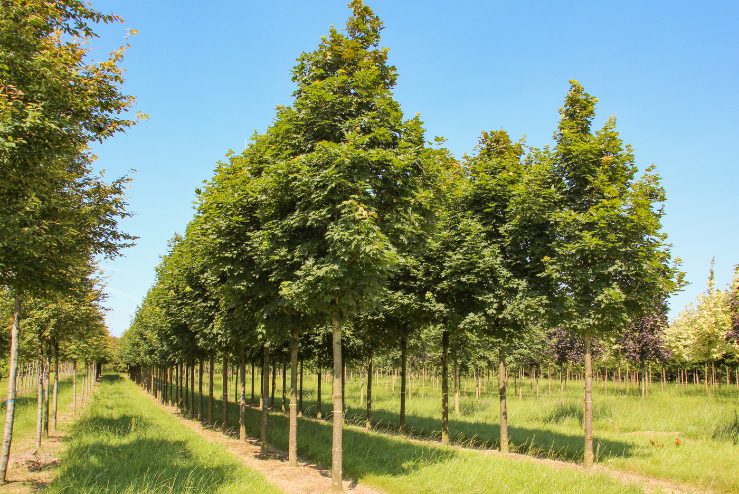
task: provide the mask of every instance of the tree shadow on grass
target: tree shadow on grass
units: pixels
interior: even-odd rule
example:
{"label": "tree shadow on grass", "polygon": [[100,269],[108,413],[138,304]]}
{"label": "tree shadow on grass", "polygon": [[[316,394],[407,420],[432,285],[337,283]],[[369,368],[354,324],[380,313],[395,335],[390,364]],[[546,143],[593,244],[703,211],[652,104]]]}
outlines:
{"label": "tree shadow on grass", "polygon": [[221,466],[203,463],[193,456],[185,441],[140,436],[155,425],[140,416],[125,414],[117,417],[92,416],[81,420],[74,428],[58,480],[52,486],[52,492],[109,493],[159,492],[176,493],[208,492],[217,490],[220,486],[233,480],[233,465]]}
{"label": "tree shadow on grass", "polygon": [[[401,439],[377,433],[370,433],[346,427],[343,432],[343,468],[345,476],[357,480],[368,475],[400,476],[432,464],[439,464],[457,457],[459,453],[455,450],[405,441]],[[331,460],[332,431],[330,421],[322,421],[300,418],[298,428],[298,455],[323,467],[330,468]],[[286,451],[288,447],[288,417],[277,409],[270,412],[269,421],[269,443],[282,451]],[[253,438],[260,438],[261,411],[248,405],[246,411],[246,426],[248,435]],[[237,436],[239,424],[239,403],[229,402],[229,421],[227,431]],[[217,420],[213,427],[221,427],[222,401],[214,399],[214,416]],[[195,402],[197,412],[198,395],[196,394]],[[207,395],[202,403],[207,407]]]}
{"label": "tree shadow on grass", "polygon": [[[511,449],[516,452],[538,457],[577,462],[582,461],[584,443],[582,435],[572,435],[546,429],[528,428],[509,426],[509,437]],[[499,445],[499,425],[487,422],[449,419],[450,443],[477,449],[497,449]],[[407,415],[404,434],[425,439],[440,440],[441,434],[440,419],[425,416]],[[633,444],[595,437],[597,459],[604,459],[614,457],[632,457],[639,453]],[[398,414],[383,410],[375,410],[373,414],[373,426],[376,430],[399,434]],[[552,413],[551,422],[553,423],[579,416],[581,421],[582,412],[565,406],[562,410],[557,409]],[[365,425],[365,410],[351,408],[347,413],[347,422]]]}

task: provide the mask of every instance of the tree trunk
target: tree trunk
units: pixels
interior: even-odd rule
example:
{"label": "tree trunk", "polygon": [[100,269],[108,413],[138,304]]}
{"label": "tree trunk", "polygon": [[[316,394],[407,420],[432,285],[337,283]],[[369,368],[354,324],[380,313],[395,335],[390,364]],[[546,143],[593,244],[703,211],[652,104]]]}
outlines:
{"label": "tree trunk", "polygon": [[303,416],[303,382],[304,360],[301,355],[299,366],[299,381],[298,404],[298,416],[301,417]]}
{"label": "tree trunk", "polygon": [[506,389],[507,376],[506,373],[505,350],[502,345],[499,349],[498,368],[498,384],[499,396],[500,418],[500,451],[505,454],[509,451],[508,428]]}
{"label": "tree trunk", "polygon": [[251,360],[251,397],[250,401],[252,405],[255,403],[255,365],[253,357]]}
{"label": "tree trunk", "polygon": [[50,403],[50,377],[52,358],[51,344],[47,347],[46,363],[44,371],[44,398],[43,402],[44,406],[44,418],[43,422],[44,430],[44,434],[47,438],[49,435],[49,425]]}
{"label": "tree trunk", "polygon": [[200,357],[198,365],[198,393],[199,397],[198,410],[198,415],[197,417],[199,421],[203,421],[203,363],[203,359]]}
{"label": "tree trunk", "polygon": [[366,430],[372,430],[372,389],[373,367],[373,353],[370,347],[368,359],[367,374],[367,388],[366,411]]}
{"label": "tree trunk", "polygon": [[337,307],[332,316],[332,342],[333,364],[333,387],[332,392],[333,412],[332,443],[332,487],[334,491],[343,491],[342,480],[343,473],[342,469],[343,451],[343,422],[342,383],[343,374],[342,353],[342,326]]}
{"label": "tree trunk", "polygon": [[448,444],[449,440],[449,429],[448,424],[449,420],[448,391],[449,393],[448,372],[448,361],[449,339],[449,333],[447,330],[443,330],[442,337],[442,374],[441,378],[442,396],[442,438],[441,440],[443,444]]}
{"label": "tree trunk", "polygon": [[268,425],[269,415],[268,410],[269,388],[269,344],[265,343],[263,349],[262,381],[261,400],[261,426],[260,430],[261,438],[261,451],[266,453],[268,437]]}
{"label": "tree trunk", "polygon": [[53,396],[52,426],[52,430],[56,432],[57,426],[57,418],[58,406],[57,402],[58,392],[59,359],[59,347],[58,342],[55,341],[54,346],[54,373]]}
{"label": "tree trunk", "polygon": [[319,363],[317,374],[317,409],[316,416],[318,419],[322,419],[322,370]]}
{"label": "tree trunk", "polygon": [[401,337],[401,366],[400,375],[401,379],[400,400],[399,428],[401,432],[404,432],[406,425],[406,408],[407,364],[407,339],[404,331]]}
{"label": "tree trunk", "polygon": [[584,337],[585,355],[584,354],[585,373],[585,386],[584,409],[584,469],[590,469],[593,465],[594,460],[593,443],[592,416],[592,365],[591,342],[591,336],[588,335]]}
{"label": "tree trunk", "polygon": [[281,409],[282,413],[287,413],[287,408],[288,408],[286,392],[287,384],[286,379],[287,381],[287,363],[283,361],[282,372],[282,392]]}
{"label": "tree trunk", "polygon": [[290,346],[290,392],[289,415],[288,461],[290,466],[297,466],[297,442],[298,410],[298,398],[297,394],[298,378],[298,332],[294,328],[291,333]]}
{"label": "tree trunk", "polygon": [[239,356],[240,388],[239,411],[239,439],[245,441],[247,440],[246,417],[246,376],[245,351],[242,345],[242,347]]}
{"label": "tree trunk", "polygon": [[43,392],[44,378],[44,364],[42,339],[39,334],[38,342],[39,346],[38,351],[38,361],[37,400],[37,417],[35,441],[35,448],[37,451],[40,449],[43,430],[43,402],[44,396]]}
{"label": "tree trunk", "polygon": [[276,374],[277,366],[276,362],[273,362],[272,367],[272,378],[271,392],[269,408],[274,409],[275,404],[276,382]]}
{"label": "tree trunk", "polygon": [[455,391],[454,403],[455,409],[455,414],[460,415],[460,373],[458,364],[455,359],[453,370],[453,376]]}
{"label": "tree trunk", "polygon": [[193,359],[191,367],[190,382],[190,391],[191,403],[190,407],[191,411],[191,417],[196,417],[195,400],[195,360]]}
{"label": "tree trunk", "polygon": [[77,395],[77,387],[76,370],[77,372],[76,360],[74,360],[72,364],[73,389],[73,413],[76,413]]}
{"label": "tree trunk", "polygon": [[208,419],[208,423],[213,424],[214,395],[214,355],[212,352],[209,357],[209,388]]}
{"label": "tree trunk", "polygon": [[228,361],[228,355],[224,351],[223,359],[222,382],[222,425],[222,429],[225,433],[228,429],[228,368],[229,370]]}

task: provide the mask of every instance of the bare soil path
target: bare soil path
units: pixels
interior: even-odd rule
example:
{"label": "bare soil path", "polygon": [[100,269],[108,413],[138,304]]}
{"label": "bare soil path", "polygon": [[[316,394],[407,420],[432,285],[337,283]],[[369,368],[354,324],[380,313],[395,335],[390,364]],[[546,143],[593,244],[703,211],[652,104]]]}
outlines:
{"label": "bare soil path", "polygon": [[80,417],[82,410],[93,398],[96,385],[92,394],[87,396],[83,404],[79,399],[76,412],[71,411],[74,404],[70,403],[58,416],[57,430],[50,432],[48,437],[43,437],[40,450],[36,452],[34,447],[35,439],[33,435],[18,440],[14,439],[12,445],[7,478],[9,482],[0,486],[0,494],[26,494],[42,491],[55,479],[61,462],[60,458],[65,446],[64,439],[68,434],[66,426]]}
{"label": "bare soil path", "polygon": [[[289,466],[286,453],[270,447],[266,454],[262,454],[259,443],[255,440],[250,439],[245,441],[225,435],[223,432],[205,427],[200,422],[184,417],[176,407],[163,404],[144,391],[140,390],[160,407],[175,415],[184,426],[196,432],[209,441],[220,445],[235,456],[243,464],[249,468],[259,472],[271,483],[289,494],[319,494],[332,492],[330,471],[312,462],[299,458],[298,467]],[[383,491],[353,482],[344,480],[344,491],[354,494],[382,494]]]}

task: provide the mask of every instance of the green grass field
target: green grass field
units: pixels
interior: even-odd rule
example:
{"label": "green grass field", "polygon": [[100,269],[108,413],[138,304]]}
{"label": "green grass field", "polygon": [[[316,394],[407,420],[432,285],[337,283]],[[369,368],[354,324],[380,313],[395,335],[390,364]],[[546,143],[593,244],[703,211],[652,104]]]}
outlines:
{"label": "green grass field", "polygon": [[[15,413],[13,433],[13,445],[33,437],[36,429],[37,397],[35,390],[30,390],[22,394],[17,395]],[[71,405],[73,398],[73,390],[71,377],[60,380],[58,392],[58,415],[65,413],[67,409],[71,409]],[[78,377],[77,401],[79,405],[81,402],[81,393],[82,379]],[[6,410],[6,405],[4,399],[0,405],[0,416],[4,421]]]}
{"label": "green grass field", "polygon": [[[739,452],[739,427],[735,415],[739,409],[739,389],[723,386],[707,395],[702,385],[684,387],[669,383],[663,391],[659,383],[653,384],[648,397],[644,400],[633,386],[628,392],[622,385],[596,383],[594,394],[594,428],[599,463],[612,468],[666,480],[689,487],[727,493],[739,492],[739,470],[735,467]],[[409,492],[426,483],[437,488],[426,492],[457,492],[453,486],[476,471],[484,478],[499,465],[473,454],[459,456],[413,445],[378,434],[366,434],[359,428],[352,428],[346,439],[345,473],[379,486],[407,485],[391,492]],[[525,382],[519,399],[511,380],[509,387],[509,423],[513,449],[524,454],[579,463],[582,456],[582,382],[570,381],[562,390],[559,384],[540,380],[538,394],[532,382]],[[480,399],[475,399],[473,380],[463,381],[460,415],[453,412],[453,396],[450,397],[450,434],[456,444],[479,448],[497,447],[498,427],[498,409],[497,390],[492,381],[485,388]],[[428,379],[425,384],[414,382],[407,403],[407,434],[435,440],[440,437],[440,390]],[[373,420],[378,431],[397,432],[399,404],[399,381],[393,399],[391,383],[382,379],[373,386]],[[315,423],[301,422],[300,453],[326,465],[330,464],[330,433]],[[364,424],[364,408],[359,402],[359,379],[349,379],[346,392],[347,423]],[[315,375],[307,375],[304,384],[304,410],[307,417],[315,413]],[[278,412],[269,438],[277,445],[285,449],[287,441],[286,423]],[[323,414],[330,410],[331,383],[323,383]],[[449,468],[437,469],[438,455],[445,455]],[[281,404],[281,380],[277,377],[276,408]],[[250,429],[256,436],[259,425],[250,413]],[[384,453],[378,465],[371,466],[372,458],[379,450]],[[233,404],[230,414],[234,428],[238,416],[237,407]],[[460,478],[454,482],[450,472],[460,467]],[[389,451],[398,452],[397,462],[390,460]],[[220,375],[216,382],[216,396],[220,397]],[[229,385],[230,400],[234,400],[232,381]],[[505,468],[516,469],[529,467],[512,464]],[[252,385],[247,375],[247,399]],[[217,406],[214,418],[220,420],[221,412]],[[578,485],[571,492],[587,492]],[[425,467],[429,470],[415,475]],[[566,486],[559,492],[569,492]]]}
{"label": "green grass field", "polygon": [[261,475],[248,469],[221,447],[210,443],[182,425],[172,416],[152,402],[131,382],[118,376],[106,376],[96,392],[93,401],[85,410],[81,418],[69,428],[69,437],[63,456],[58,478],[46,492],[52,493],[83,494],[111,493],[115,494],[194,493],[275,493],[280,491],[268,485]]}
{"label": "green grass field", "polygon": [[[563,469],[506,458],[489,456],[483,453],[409,441],[405,438],[378,432],[367,432],[361,428],[349,426],[344,433],[344,473],[348,477],[392,493],[486,493],[508,492],[535,493],[619,493],[642,492],[637,486],[626,486],[605,475],[599,474],[588,475],[579,470]],[[327,421],[301,420],[299,425],[298,450],[300,455],[327,467],[331,464],[331,427]],[[287,448],[287,418],[279,412],[271,414],[269,439],[271,443],[283,450]],[[249,407],[247,414],[247,432],[254,437],[259,435],[259,411]],[[229,404],[230,429],[235,432],[238,422],[238,406],[234,403]],[[222,412],[220,399],[215,401],[214,418],[220,419]],[[279,403],[281,392],[279,388],[275,402]],[[216,388],[220,394],[220,381]]]}

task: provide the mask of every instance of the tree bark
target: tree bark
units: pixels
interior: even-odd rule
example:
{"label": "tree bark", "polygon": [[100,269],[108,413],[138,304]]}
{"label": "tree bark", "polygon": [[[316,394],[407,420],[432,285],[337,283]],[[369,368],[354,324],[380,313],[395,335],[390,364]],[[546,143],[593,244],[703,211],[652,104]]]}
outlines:
{"label": "tree bark", "polygon": [[343,417],[342,388],[343,369],[342,358],[342,328],[340,316],[337,307],[332,316],[332,342],[333,364],[333,388],[332,392],[333,412],[332,443],[332,489],[339,492],[343,491],[342,479],[343,473],[342,467],[343,453]]}
{"label": "tree bark", "polygon": [[407,358],[407,339],[404,331],[401,336],[401,371],[400,369],[401,376],[400,403],[399,426],[400,431],[404,432],[406,425],[406,404]]}
{"label": "tree bark", "polygon": [[40,449],[43,430],[43,408],[44,392],[43,394],[45,364],[44,364],[42,339],[39,334],[38,342],[39,346],[38,353],[38,361],[37,400],[37,417],[35,441],[35,448],[37,451]]}
{"label": "tree bark", "polygon": [[246,419],[246,378],[245,351],[242,345],[239,357],[240,385],[239,414],[239,439],[246,441],[247,440]]}
{"label": "tree bark", "polygon": [[269,408],[274,410],[275,403],[276,381],[276,374],[277,366],[276,362],[272,363],[271,380],[272,378],[271,385],[271,391]]}
{"label": "tree bark", "polygon": [[502,345],[499,349],[498,362],[498,382],[500,417],[500,451],[503,453],[508,453],[509,449],[508,426],[506,388],[507,377],[506,373],[505,350]]}
{"label": "tree bark", "polygon": [[288,461],[290,466],[297,466],[297,430],[298,426],[297,419],[298,411],[297,390],[298,368],[298,335],[297,330],[293,329],[291,333],[290,346],[290,392],[289,415],[289,430],[288,453]]}
{"label": "tree bark", "polygon": [[454,400],[455,414],[458,415],[460,414],[460,372],[458,363],[455,359],[453,371],[454,377],[453,375],[455,392]]}
{"label": "tree bark", "polygon": [[222,382],[222,429],[225,433],[228,429],[228,368],[229,370],[228,361],[228,355],[224,351],[223,359]]}
{"label": "tree bark", "polygon": [[255,400],[255,365],[253,357],[251,360],[251,397],[250,401],[252,405],[254,404]]}
{"label": "tree bark", "polygon": [[282,390],[281,411],[285,414],[287,411],[288,406],[287,399],[286,391],[287,385],[287,363],[283,361],[282,372]]}
{"label": "tree bark", "polygon": [[298,403],[298,416],[301,417],[303,416],[303,391],[304,363],[304,359],[301,354],[299,364],[299,380]]}
{"label": "tree bark", "polygon": [[449,393],[448,370],[449,332],[445,329],[442,334],[442,367],[441,371],[442,405],[442,438],[441,440],[443,444],[448,444],[449,440]]}
{"label": "tree bark", "polygon": [[585,353],[584,357],[585,369],[585,386],[584,409],[584,469],[590,469],[593,465],[594,460],[593,443],[592,414],[592,371],[591,336],[587,335],[584,338]]}
{"label": "tree bark", "polygon": [[59,346],[57,340],[54,343],[54,373],[53,396],[52,428],[53,431],[56,431],[57,427],[57,418],[58,406],[57,402],[58,392],[59,359]]}
{"label": "tree bark", "polygon": [[322,419],[322,370],[319,363],[317,374],[317,409],[316,416],[318,419]]}
{"label": "tree bark", "polygon": [[198,394],[199,398],[198,403],[198,413],[197,417],[199,421],[203,421],[203,364],[203,360],[204,359],[200,358],[198,364]]}
{"label": "tree bark", "polygon": [[44,370],[44,398],[43,403],[44,407],[43,420],[44,436],[49,437],[49,425],[50,403],[50,377],[52,357],[51,344],[47,347],[46,364]]}
{"label": "tree bark", "polygon": [[260,431],[261,437],[261,451],[265,453],[267,449],[268,433],[268,425],[269,415],[268,410],[269,388],[269,345],[267,342],[263,348],[262,382],[261,401],[261,427]]}
{"label": "tree bark", "polygon": [[373,353],[370,347],[368,358],[367,375],[367,383],[366,416],[366,429],[371,431],[372,427],[372,389],[373,367]]}
{"label": "tree bark", "polygon": [[72,364],[73,389],[73,413],[76,413],[77,395],[77,387],[76,370],[77,372],[76,360],[74,360]]}
{"label": "tree bark", "polygon": [[214,395],[214,355],[212,352],[209,357],[209,388],[208,419],[208,423],[213,424]]}

